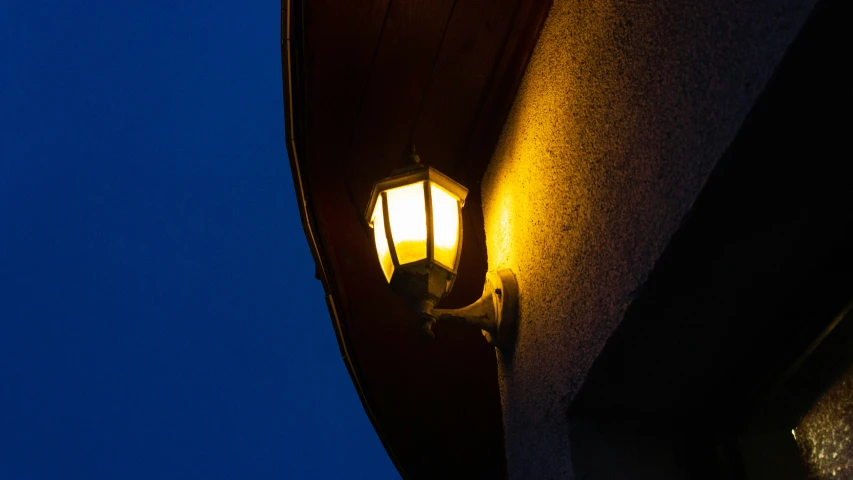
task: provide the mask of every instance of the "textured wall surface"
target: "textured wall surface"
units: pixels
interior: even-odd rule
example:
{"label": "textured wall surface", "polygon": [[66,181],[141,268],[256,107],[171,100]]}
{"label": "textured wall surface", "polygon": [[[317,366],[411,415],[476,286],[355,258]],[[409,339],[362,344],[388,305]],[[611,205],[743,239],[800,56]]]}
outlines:
{"label": "textured wall surface", "polygon": [[482,185],[489,268],[510,267],[517,273],[521,288],[519,333],[516,349],[498,356],[509,469],[511,479],[573,478],[565,411],[589,368],[682,219],[812,8],[810,0],[701,1],[627,2],[555,0]]}

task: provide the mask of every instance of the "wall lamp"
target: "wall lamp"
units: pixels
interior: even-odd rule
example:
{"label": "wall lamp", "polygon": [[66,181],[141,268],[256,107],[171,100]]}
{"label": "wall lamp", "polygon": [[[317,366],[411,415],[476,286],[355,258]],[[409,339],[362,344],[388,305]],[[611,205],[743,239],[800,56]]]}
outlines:
{"label": "wall lamp", "polygon": [[406,166],[393,172],[391,176],[375,183],[366,212],[366,218],[373,231],[380,266],[392,290],[418,311],[422,338],[433,339],[432,325],[438,320],[461,322],[479,327],[489,343],[500,348],[508,346],[515,333],[518,303],[518,285],[512,270],[504,269],[487,273],[483,294],[479,300],[466,307],[458,309],[441,309],[435,308],[442,298],[450,292],[456,279],[461,251],[463,229],[461,211],[468,193],[466,188],[433,168],[422,165],[413,147]]}

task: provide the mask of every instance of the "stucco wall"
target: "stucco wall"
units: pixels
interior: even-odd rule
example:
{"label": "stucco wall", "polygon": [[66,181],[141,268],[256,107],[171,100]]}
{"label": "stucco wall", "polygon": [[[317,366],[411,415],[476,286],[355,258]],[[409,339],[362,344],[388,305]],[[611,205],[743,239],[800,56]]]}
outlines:
{"label": "stucco wall", "polygon": [[490,269],[511,267],[518,277],[521,291],[518,339],[514,352],[498,353],[499,370],[510,479],[572,478],[566,409],[589,368],[692,203],[708,175],[737,132],[747,113],[810,11],[813,2],[802,0],[618,2],[556,0],[547,20],[483,183],[483,206]]}

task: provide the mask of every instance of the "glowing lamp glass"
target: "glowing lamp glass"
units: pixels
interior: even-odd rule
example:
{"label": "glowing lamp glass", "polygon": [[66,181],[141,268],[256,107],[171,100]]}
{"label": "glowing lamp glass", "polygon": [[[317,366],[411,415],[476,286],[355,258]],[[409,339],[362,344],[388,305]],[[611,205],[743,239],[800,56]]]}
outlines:
{"label": "glowing lamp glass", "polygon": [[388,190],[385,193],[388,202],[389,218],[393,241],[398,260],[400,265],[419,261],[427,258],[427,218],[423,181]]}
{"label": "glowing lamp glass", "polygon": [[390,249],[388,245],[384,220],[384,206],[381,196],[377,201],[370,223],[374,230],[374,238],[379,261],[387,281],[390,281],[392,275],[394,270],[394,264],[391,255]]}
{"label": "glowing lamp glass", "polygon": [[434,244],[434,259],[453,271],[456,267],[457,252],[459,245],[459,199],[443,188],[434,183],[430,185],[431,192]]}

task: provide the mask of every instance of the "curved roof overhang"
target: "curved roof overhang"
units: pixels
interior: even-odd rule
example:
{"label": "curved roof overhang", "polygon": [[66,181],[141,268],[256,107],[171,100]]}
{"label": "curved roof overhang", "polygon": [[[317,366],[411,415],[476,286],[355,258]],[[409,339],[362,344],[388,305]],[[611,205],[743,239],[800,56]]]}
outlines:
{"label": "curved roof overhang", "polygon": [[459,274],[453,292],[441,305],[450,308],[466,305],[480,296],[487,264],[479,184],[550,6],[550,0],[492,0],[466,3],[449,0],[347,2],[282,1],[282,50],[287,146],[302,220],[343,358],[363,405],[389,455],[404,478],[502,478],[505,474],[501,413],[494,352],[476,329],[458,325],[436,325],[437,340],[427,345],[418,342],[414,312],[390,291],[376,260],[372,236],[362,216],[374,181],[390,174],[400,164],[407,146],[414,142],[424,163],[450,175],[470,190],[463,214],[465,234]]}

